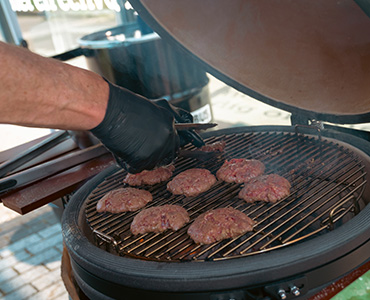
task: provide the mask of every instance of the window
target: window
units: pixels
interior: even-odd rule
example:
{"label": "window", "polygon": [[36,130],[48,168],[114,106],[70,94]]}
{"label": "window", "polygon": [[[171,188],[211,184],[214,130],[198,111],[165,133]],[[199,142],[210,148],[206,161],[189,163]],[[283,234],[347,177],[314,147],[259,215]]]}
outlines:
{"label": "window", "polygon": [[9,2],[9,6],[16,14],[23,39],[26,41],[30,50],[45,56],[51,56],[65,52],[78,47],[79,45],[78,40],[85,35],[108,28],[113,27],[122,22],[122,15],[128,13],[128,10],[133,10],[122,0],[4,0]]}

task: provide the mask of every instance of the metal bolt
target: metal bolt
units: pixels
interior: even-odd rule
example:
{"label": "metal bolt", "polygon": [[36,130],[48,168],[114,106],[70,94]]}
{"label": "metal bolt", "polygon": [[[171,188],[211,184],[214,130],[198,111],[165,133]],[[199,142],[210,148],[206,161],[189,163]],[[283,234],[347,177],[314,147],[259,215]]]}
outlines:
{"label": "metal bolt", "polygon": [[286,293],[284,289],[279,289],[278,292],[279,297],[280,295],[280,299],[284,300],[288,298],[287,297]]}
{"label": "metal bolt", "polygon": [[298,287],[294,286],[292,287],[291,287],[290,291],[291,291],[293,295],[298,296],[300,295],[300,292]]}

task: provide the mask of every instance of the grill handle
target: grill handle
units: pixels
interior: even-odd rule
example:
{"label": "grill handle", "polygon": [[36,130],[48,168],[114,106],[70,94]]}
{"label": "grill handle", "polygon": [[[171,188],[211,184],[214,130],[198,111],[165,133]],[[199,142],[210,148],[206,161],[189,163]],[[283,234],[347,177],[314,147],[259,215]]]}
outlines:
{"label": "grill handle", "polygon": [[79,150],[75,152],[64,155],[55,159],[36,166],[29,169],[4,178],[0,180],[0,193],[6,192],[12,189],[27,185],[36,181],[58,173],[62,171],[87,161],[105,154],[109,152],[107,150],[103,145],[99,144],[85,149]]}
{"label": "grill handle", "polygon": [[5,162],[0,165],[0,178],[3,177],[26,163],[42,154],[53,147],[70,138],[70,134],[66,131],[61,131],[54,134],[50,137],[37,144],[30,148],[24,151],[15,157]]}

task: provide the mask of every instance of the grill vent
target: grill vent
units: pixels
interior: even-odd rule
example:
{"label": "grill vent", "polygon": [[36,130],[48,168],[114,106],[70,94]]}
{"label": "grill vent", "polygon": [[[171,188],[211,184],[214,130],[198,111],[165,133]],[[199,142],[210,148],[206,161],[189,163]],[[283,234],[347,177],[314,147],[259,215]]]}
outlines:
{"label": "grill vent", "polygon": [[[266,173],[276,173],[288,179],[292,183],[291,193],[288,197],[274,204],[258,202],[253,204],[246,203],[236,196],[243,185],[218,182],[208,191],[196,197],[175,196],[166,190],[166,183],[156,185],[152,187],[145,186],[141,187],[151,192],[154,200],[147,207],[168,204],[179,204],[189,211],[191,221],[188,225],[176,232],[169,231],[159,234],[132,235],[129,228],[133,218],[138,212],[132,212],[119,214],[97,213],[95,207],[98,200],[110,190],[125,186],[122,182],[127,173],[121,170],[106,178],[87,198],[85,214],[88,222],[96,237],[96,245],[118,255],[158,261],[190,261],[221,260],[235,258],[257,254],[294,244],[332,230],[346,222],[359,212],[365,204],[361,198],[366,183],[364,166],[356,155],[349,150],[331,141],[312,136],[278,132],[255,132],[251,133],[235,133],[207,138],[206,143],[223,140],[227,143],[223,155],[203,161],[192,158],[179,158],[176,162],[174,176],[189,168],[199,167],[209,169],[214,175],[225,159],[238,158],[259,159],[266,165]],[[186,233],[190,223],[200,214],[208,210],[227,206],[231,206],[243,212],[256,222],[253,231],[235,239],[223,241],[209,245],[196,245]],[[192,150],[194,146],[189,146],[187,150]]]}

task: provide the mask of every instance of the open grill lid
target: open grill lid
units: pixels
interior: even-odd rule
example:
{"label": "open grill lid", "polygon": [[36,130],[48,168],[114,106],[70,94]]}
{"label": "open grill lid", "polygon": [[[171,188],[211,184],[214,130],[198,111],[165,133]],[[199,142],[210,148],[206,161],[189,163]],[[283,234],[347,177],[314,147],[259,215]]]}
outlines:
{"label": "open grill lid", "polygon": [[278,1],[272,2],[268,0],[200,1],[194,0],[182,1],[160,0],[131,0],[132,5],[149,25],[164,38],[182,48],[196,57],[205,67],[207,71],[227,84],[259,100],[282,109],[314,119],[339,123],[353,123],[370,122],[370,19],[355,1],[349,0]]}

